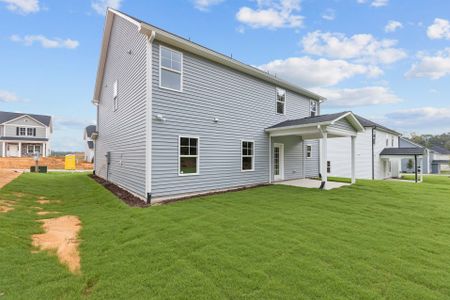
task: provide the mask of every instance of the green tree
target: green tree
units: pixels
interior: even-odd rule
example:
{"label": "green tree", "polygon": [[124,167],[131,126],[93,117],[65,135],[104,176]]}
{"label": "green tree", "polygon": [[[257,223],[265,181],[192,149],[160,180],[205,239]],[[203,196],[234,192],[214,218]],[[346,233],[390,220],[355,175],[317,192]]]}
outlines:
{"label": "green tree", "polygon": [[414,165],[413,160],[411,159],[409,159],[407,164],[407,168],[409,169],[413,169]]}

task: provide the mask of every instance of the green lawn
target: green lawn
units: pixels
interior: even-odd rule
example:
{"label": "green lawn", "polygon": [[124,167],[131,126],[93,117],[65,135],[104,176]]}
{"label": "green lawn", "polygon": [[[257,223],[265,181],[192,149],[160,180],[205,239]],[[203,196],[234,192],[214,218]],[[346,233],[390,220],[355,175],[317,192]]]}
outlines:
{"label": "green lawn", "polygon": [[[446,177],[427,177],[424,183],[358,181],[357,185],[330,191],[323,191],[284,186],[270,186],[206,197],[143,209],[127,207],[84,174],[25,174],[0,191],[0,199],[14,199],[13,191],[26,193],[14,211],[0,215],[0,299],[120,299],[143,298],[166,299],[342,299],[437,299],[450,298],[450,179]],[[67,268],[59,264],[56,257],[45,252],[32,254],[31,235],[42,231],[33,207],[39,195],[62,202],[47,205],[49,210],[79,216],[83,224],[81,232],[81,275],[72,275]]]}

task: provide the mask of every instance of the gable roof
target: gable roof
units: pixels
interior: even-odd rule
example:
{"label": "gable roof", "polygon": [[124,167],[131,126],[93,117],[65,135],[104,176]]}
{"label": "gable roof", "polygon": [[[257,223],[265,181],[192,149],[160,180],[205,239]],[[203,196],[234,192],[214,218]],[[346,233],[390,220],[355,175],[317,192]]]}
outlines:
{"label": "gable roof", "polygon": [[371,127],[397,135],[401,136],[401,133],[399,133],[394,130],[388,128],[384,126],[367,119],[362,117],[358,115],[355,115],[356,117],[364,127]]}
{"label": "gable roof", "polygon": [[446,148],[436,145],[433,145],[429,148],[432,150],[438,153],[442,154],[446,154],[450,155],[450,150],[449,150]]}
{"label": "gable roof", "polygon": [[20,117],[27,116],[28,116],[45,125],[46,126],[50,127],[51,125],[51,121],[52,117],[51,116],[43,115],[20,113],[8,112],[0,111],[0,124],[7,122]]}
{"label": "gable roof", "polygon": [[91,137],[92,133],[96,131],[96,125],[90,125],[86,127],[85,130],[87,137]]}
{"label": "gable roof", "polygon": [[169,32],[150,24],[116,10],[108,8],[106,17],[100,57],[93,99],[94,104],[99,102],[109,42],[114,16],[118,16],[136,25],[139,32],[148,36],[150,40],[156,40],[197,55],[241,72],[271,83],[275,85],[298,93],[309,98],[323,102],[325,98],[319,95],[287,81],[281,79],[257,68],[249,65],[193,42],[189,40]]}
{"label": "gable roof", "polygon": [[422,148],[424,149],[427,148],[423,146],[417,143],[416,143],[410,139],[405,137],[401,137],[400,139],[405,142],[413,146],[414,147]]}
{"label": "gable roof", "polygon": [[272,131],[281,128],[289,128],[302,127],[312,125],[331,125],[341,119],[346,118],[350,118],[351,123],[356,129],[356,131],[364,131],[364,128],[352,112],[347,111],[338,113],[321,115],[312,117],[307,117],[303,118],[284,121],[267,128],[265,129],[268,131]]}

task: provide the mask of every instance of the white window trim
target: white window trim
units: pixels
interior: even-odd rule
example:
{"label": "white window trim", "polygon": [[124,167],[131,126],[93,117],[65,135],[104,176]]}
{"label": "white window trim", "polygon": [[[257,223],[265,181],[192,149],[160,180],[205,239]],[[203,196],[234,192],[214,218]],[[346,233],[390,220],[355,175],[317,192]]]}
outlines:
{"label": "white window trim", "polygon": [[[178,155],[178,176],[192,176],[199,175],[200,173],[200,138],[199,136],[185,135],[179,135],[178,138],[177,157]],[[181,138],[193,138],[197,139],[197,155],[193,156],[194,155],[183,155],[184,158],[185,157],[196,157],[197,159],[197,172],[195,173],[189,173],[183,174],[185,173],[180,173],[181,169],[181,164],[180,159],[182,156],[180,153],[181,145]]]}
{"label": "white window trim", "polygon": [[[182,52],[173,49],[165,46],[160,45],[159,48],[159,88],[168,90],[182,93],[183,91],[184,71],[183,73],[184,67],[184,62],[183,64],[184,57]],[[181,71],[176,70],[162,66],[162,58],[161,53],[163,48],[180,54],[181,58],[180,67],[181,65]],[[180,74],[180,90],[178,90],[162,86],[162,82],[161,71],[163,69]]]}
{"label": "white window trim", "polygon": [[[308,159],[312,159],[312,155],[313,149],[312,145],[308,144],[306,145],[305,154],[305,158]],[[312,148],[311,149],[309,152],[310,152],[310,156],[308,157],[308,147]]]}
{"label": "white window trim", "polygon": [[[279,115],[286,115],[286,113],[287,91],[284,89],[282,89],[277,87],[275,91],[275,100],[276,100],[275,104],[276,114]],[[278,110],[278,102],[282,102],[278,100],[278,91],[280,90],[284,91],[284,100],[283,113],[279,113]]]}
{"label": "white window trim", "polygon": [[[256,156],[255,154],[256,144],[254,140],[247,139],[244,139],[240,140],[240,156],[241,172],[251,172],[255,171],[255,161]],[[251,156],[247,155],[244,156],[242,153],[243,142],[252,142],[253,144],[252,154]],[[252,157],[252,169],[247,170],[243,170],[243,165],[242,160],[243,162],[243,157]]]}

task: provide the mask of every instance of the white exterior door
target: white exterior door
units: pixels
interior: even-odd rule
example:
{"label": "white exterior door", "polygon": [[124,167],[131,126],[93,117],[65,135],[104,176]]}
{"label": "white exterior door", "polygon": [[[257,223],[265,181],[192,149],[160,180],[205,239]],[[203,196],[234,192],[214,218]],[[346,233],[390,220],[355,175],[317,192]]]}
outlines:
{"label": "white exterior door", "polygon": [[274,169],[274,181],[277,181],[284,180],[284,144],[280,144],[276,143],[277,144],[274,144],[273,158],[274,166],[273,171]]}
{"label": "white exterior door", "polygon": [[19,148],[18,144],[8,144],[7,147],[7,153],[6,155],[10,157],[18,157],[19,155]]}

